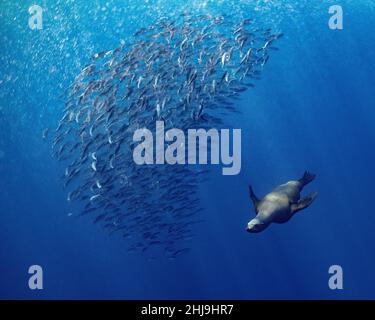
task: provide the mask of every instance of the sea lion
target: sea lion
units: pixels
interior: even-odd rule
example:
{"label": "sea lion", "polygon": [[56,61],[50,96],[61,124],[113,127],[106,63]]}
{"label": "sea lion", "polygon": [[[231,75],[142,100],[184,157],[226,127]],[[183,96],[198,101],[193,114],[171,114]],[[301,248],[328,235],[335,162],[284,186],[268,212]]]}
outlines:
{"label": "sea lion", "polygon": [[306,208],[313,202],[317,195],[317,192],[313,192],[306,197],[300,200],[300,193],[304,187],[307,184],[314,180],[315,175],[306,171],[301,179],[290,181],[275,188],[272,192],[267,194],[263,199],[259,200],[254,193],[252,187],[249,185],[249,193],[255,209],[256,217],[249,222],[247,226],[247,231],[253,233],[257,233],[262,231],[268,227],[272,223],[276,223],[280,224],[289,221],[292,216],[297,212]]}

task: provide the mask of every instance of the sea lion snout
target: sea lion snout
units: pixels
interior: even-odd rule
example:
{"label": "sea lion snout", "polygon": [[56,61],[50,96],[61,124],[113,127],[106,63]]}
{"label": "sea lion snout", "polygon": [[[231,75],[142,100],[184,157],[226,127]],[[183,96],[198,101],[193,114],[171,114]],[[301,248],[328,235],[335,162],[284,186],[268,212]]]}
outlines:
{"label": "sea lion snout", "polygon": [[260,219],[255,218],[250,221],[247,226],[246,231],[250,233],[257,233],[263,231],[267,226],[268,225],[264,223],[259,220]]}

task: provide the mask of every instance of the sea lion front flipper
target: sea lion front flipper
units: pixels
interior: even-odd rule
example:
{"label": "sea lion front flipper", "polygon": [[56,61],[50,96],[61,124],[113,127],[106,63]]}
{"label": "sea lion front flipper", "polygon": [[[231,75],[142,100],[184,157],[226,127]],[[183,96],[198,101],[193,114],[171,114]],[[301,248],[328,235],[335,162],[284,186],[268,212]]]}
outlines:
{"label": "sea lion front flipper", "polygon": [[316,197],[318,193],[317,192],[313,192],[306,197],[302,199],[296,203],[291,204],[291,209],[292,213],[295,213],[306,208],[313,202]]}
{"label": "sea lion front flipper", "polygon": [[249,191],[250,199],[252,200],[254,207],[256,213],[258,213],[258,209],[257,209],[259,201],[259,200],[255,194],[251,186],[249,186]]}

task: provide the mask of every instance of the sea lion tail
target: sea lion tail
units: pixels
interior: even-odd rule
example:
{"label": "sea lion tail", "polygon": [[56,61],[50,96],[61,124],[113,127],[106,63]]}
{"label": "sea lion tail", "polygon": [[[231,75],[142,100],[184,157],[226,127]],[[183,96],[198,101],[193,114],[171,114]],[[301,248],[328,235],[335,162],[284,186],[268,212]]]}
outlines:
{"label": "sea lion tail", "polygon": [[306,170],[302,178],[298,180],[300,181],[299,182],[304,186],[306,185],[315,179],[316,175],[311,173],[307,171]]}

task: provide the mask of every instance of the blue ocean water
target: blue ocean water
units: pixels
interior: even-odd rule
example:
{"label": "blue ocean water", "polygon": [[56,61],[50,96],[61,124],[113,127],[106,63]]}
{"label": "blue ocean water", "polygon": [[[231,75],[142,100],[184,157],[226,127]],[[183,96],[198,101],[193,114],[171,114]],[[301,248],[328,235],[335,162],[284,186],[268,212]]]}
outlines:
{"label": "blue ocean water", "polygon": [[[30,30],[28,8],[36,1],[3,1],[0,5],[0,246],[0,299],[29,299],[222,299],[276,299],[366,299],[375,298],[374,251],[375,247],[373,190],[375,154],[375,115],[373,98],[375,39],[375,4],[371,1],[306,1],[176,1],[38,1],[43,10],[43,30]],[[60,96],[95,52],[112,49],[131,37],[136,30],[161,16],[170,15],[185,9],[197,14],[202,13],[219,14],[229,12],[254,19],[259,23],[284,33],[255,88],[246,92],[237,108],[243,112],[228,119],[234,128],[242,128],[242,170],[238,176],[222,176],[218,170],[213,170],[210,180],[200,186],[205,222],[196,226],[190,252],[171,261],[161,256],[150,262],[141,254],[125,252],[123,241],[108,235],[87,219],[71,219],[61,181],[62,168],[51,156],[51,146],[43,141],[42,132],[45,127],[54,126],[60,117],[64,102]],[[273,225],[262,234],[245,233],[246,224],[254,215],[246,187],[251,183],[258,194],[264,194],[280,183],[300,177],[306,168],[318,176],[305,192],[317,190],[320,194],[311,207],[297,215],[287,224]],[[342,5],[344,12],[344,30],[332,30],[328,28],[329,7],[335,4]],[[44,290],[28,289],[28,267],[37,264],[44,269]],[[344,290],[331,290],[328,285],[330,265],[340,265],[344,272]]]}

